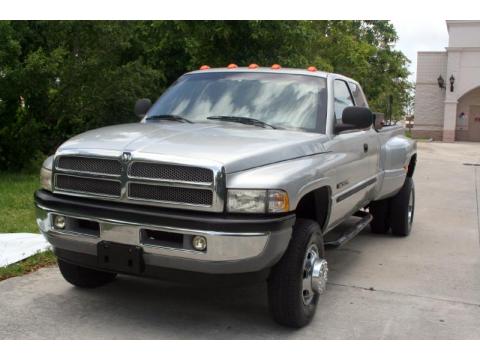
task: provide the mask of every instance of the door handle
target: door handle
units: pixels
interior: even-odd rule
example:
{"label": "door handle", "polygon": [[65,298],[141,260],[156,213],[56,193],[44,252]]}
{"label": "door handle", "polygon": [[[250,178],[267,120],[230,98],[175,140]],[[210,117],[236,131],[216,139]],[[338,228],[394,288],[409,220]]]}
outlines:
{"label": "door handle", "polygon": [[368,152],[368,144],[366,143],[363,144],[363,149],[365,153]]}

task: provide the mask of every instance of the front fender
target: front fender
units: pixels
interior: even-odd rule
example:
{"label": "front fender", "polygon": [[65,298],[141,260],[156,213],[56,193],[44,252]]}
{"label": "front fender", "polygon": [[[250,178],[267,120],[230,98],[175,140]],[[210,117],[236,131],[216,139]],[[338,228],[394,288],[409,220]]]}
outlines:
{"label": "front fender", "polygon": [[335,164],[338,156],[332,153],[323,153],[264,166],[239,172],[227,174],[226,179],[227,188],[244,189],[278,189],[286,191],[289,196],[290,206],[290,210],[295,210],[302,197],[313,190],[326,186],[330,189],[334,187]]}

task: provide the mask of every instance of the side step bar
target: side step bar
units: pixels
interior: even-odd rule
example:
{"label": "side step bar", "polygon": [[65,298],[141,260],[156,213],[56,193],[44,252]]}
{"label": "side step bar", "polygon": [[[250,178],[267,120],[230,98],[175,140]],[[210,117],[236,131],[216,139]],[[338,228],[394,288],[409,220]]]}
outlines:
{"label": "side step bar", "polygon": [[339,230],[335,229],[328,233],[325,238],[325,245],[334,246],[338,247],[343,245],[352,239],[357,235],[371,222],[373,218],[371,214],[367,212],[363,211],[358,211],[352,216],[360,219],[352,224],[343,225],[338,226]]}

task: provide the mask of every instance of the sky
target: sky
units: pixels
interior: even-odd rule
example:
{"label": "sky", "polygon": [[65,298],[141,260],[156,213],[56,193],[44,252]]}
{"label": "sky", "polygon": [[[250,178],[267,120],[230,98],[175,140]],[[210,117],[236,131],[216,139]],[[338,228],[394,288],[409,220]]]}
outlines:
{"label": "sky", "polygon": [[399,37],[396,45],[396,49],[401,50],[411,62],[409,66],[409,69],[412,74],[410,77],[411,82],[416,80],[417,51],[444,51],[448,44],[448,34],[445,20],[413,19],[415,20],[391,20]]}

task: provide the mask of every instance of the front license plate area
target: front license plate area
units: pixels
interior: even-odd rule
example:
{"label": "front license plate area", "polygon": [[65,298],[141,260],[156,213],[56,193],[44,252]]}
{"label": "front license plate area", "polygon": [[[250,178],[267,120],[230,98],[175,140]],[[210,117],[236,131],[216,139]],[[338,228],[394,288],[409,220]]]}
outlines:
{"label": "front license plate area", "polygon": [[143,254],[143,250],[140,246],[122,244],[106,241],[102,241],[97,245],[98,262],[100,267],[114,271],[139,274],[144,270]]}

